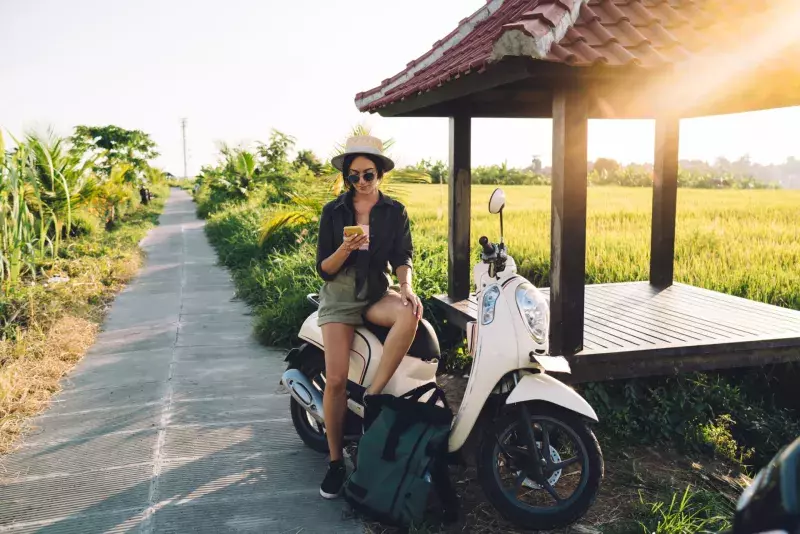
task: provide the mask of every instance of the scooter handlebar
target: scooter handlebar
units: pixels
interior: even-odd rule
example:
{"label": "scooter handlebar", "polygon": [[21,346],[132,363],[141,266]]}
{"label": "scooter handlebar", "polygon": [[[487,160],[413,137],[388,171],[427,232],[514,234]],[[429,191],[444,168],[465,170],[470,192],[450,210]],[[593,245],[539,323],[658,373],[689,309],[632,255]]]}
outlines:
{"label": "scooter handlebar", "polygon": [[488,255],[492,255],[494,252],[494,245],[490,242],[486,236],[481,236],[478,243],[482,246],[484,254]]}

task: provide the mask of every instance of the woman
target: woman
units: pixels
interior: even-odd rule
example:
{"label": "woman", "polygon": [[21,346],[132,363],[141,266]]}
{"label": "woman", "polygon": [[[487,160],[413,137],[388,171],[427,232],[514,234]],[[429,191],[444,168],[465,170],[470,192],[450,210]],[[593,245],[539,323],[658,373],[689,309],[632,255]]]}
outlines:
{"label": "woman", "polygon": [[[345,153],[333,159],[332,164],[343,173],[347,192],[325,206],[320,221],[317,257],[317,271],[325,282],[320,292],[318,323],[321,327],[325,349],[326,382],[323,405],[331,462],[320,489],[323,498],[334,498],[340,494],[346,475],[342,446],[344,417],[346,412],[346,387],[349,365],[349,354],[353,340],[355,327],[365,320],[391,329],[384,344],[383,356],[374,379],[367,389],[365,396],[379,394],[387,384],[412,343],[422,311],[421,301],[412,289],[412,261],[413,249],[408,217],[405,206],[378,191],[383,175],[394,167],[392,160],[382,154],[382,141],[372,136],[356,136],[347,140]],[[365,231],[363,235],[344,236],[344,226],[360,225]],[[398,279],[399,291],[391,289],[387,266],[391,267]]]}

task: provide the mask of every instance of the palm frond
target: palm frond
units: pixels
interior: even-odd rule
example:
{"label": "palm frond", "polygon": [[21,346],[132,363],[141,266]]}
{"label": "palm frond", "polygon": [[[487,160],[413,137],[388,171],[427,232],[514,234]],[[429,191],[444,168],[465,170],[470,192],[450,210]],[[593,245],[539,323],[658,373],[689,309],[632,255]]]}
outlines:
{"label": "palm frond", "polygon": [[315,214],[312,210],[306,209],[297,209],[299,210],[283,211],[274,214],[272,218],[265,222],[260,229],[259,243],[261,246],[280,229],[291,224],[304,224],[310,222]]}

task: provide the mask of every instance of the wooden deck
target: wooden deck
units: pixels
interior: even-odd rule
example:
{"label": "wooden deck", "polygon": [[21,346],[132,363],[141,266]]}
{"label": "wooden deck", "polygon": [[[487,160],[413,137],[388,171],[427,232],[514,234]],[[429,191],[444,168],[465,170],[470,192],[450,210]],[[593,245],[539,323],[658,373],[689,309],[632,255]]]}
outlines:
{"label": "wooden deck", "polygon": [[[646,282],[586,285],[585,299],[584,350],[570,358],[573,374],[567,381],[576,382],[671,374],[688,371],[755,366],[790,361],[800,361],[800,312],[683,284],[676,284],[664,290],[656,289]],[[477,304],[473,294],[468,300],[452,302],[445,296],[438,298],[449,320],[462,328],[476,317]],[[540,289],[549,296],[549,287]]]}

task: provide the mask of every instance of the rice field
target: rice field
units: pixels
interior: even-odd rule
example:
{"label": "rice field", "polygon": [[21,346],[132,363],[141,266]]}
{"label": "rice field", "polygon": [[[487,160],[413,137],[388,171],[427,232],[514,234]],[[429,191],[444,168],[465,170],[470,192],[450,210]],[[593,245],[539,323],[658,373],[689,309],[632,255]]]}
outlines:
{"label": "rice field", "polygon": [[[720,190],[678,189],[675,276],[676,281],[800,310],[800,190]],[[647,280],[649,273],[649,256],[652,190],[648,188],[628,188],[606,186],[588,189],[586,280],[595,283]],[[504,212],[505,240],[522,273],[540,285],[548,284],[550,233],[550,188],[545,186],[505,186],[507,205]],[[447,250],[447,185],[403,185],[401,199],[407,206],[414,225],[414,236],[420,250]],[[473,254],[477,255],[477,239],[484,234],[493,240],[499,238],[499,219],[488,212],[488,199],[495,186],[472,186],[472,230]]]}

